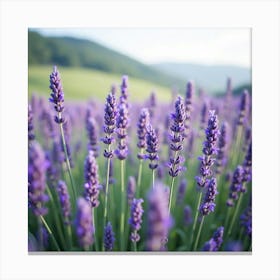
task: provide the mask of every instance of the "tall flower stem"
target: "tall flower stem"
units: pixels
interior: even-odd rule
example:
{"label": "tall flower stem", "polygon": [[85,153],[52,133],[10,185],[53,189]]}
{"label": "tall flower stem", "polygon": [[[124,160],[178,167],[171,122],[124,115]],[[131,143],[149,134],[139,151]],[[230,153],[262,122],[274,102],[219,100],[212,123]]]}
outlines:
{"label": "tall flower stem", "polygon": [[[63,128],[63,124],[61,123],[58,125],[60,126],[60,130],[62,139],[62,143],[66,160],[66,163],[69,176],[72,188],[72,192],[74,197],[74,202],[77,196],[76,191],[76,190],[72,173],[70,165],[69,157],[66,146],[65,137]],[[58,118],[61,118],[61,113],[58,113]]]}
{"label": "tall flower stem", "polygon": [[42,215],[40,215],[40,218],[47,230],[49,234],[52,239],[57,251],[61,251],[60,250],[59,246],[51,230],[46,221]]}
{"label": "tall flower stem", "polygon": [[[104,214],[104,226],[103,228],[105,229],[108,213],[108,194],[109,184],[110,168],[110,164],[111,158],[108,158],[107,163],[107,169],[106,182],[105,193],[105,197]],[[110,154],[111,150],[111,146],[109,143],[108,147],[108,151]]]}
{"label": "tall flower stem", "polygon": [[[142,178],[143,160],[144,159],[140,159],[139,162],[138,176],[137,179],[137,188],[136,195],[138,198],[140,194],[140,190]],[[141,147],[140,154],[142,154],[144,150],[143,147],[142,149]]]}
{"label": "tall flower stem", "polygon": [[197,249],[198,244],[200,236],[204,221],[205,216],[203,216],[200,224],[198,232],[194,246],[194,249],[192,250],[196,251]]}
{"label": "tall flower stem", "polygon": [[124,160],[121,160],[121,212],[120,229],[120,240],[121,250],[124,250],[124,229],[125,211],[125,191],[124,174],[125,164]]}
{"label": "tall flower stem", "polygon": [[[170,215],[170,214],[172,203],[173,190],[174,188],[175,177],[172,176],[171,183],[170,191],[169,200],[168,209],[169,213],[168,211],[169,215]],[[177,150],[174,154],[174,163],[176,159],[178,154],[178,152]],[[172,164],[172,168],[175,168],[175,164]]]}
{"label": "tall flower stem", "polygon": [[94,244],[95,242],[95,247],[96,251],[99,251],[99,245],[97,236],[96,231],[96,211],[93,210],[96,208],[92,208],[92,217],[93,221],[94,233],[95,240]]}
{"label": "tall flower stem", "polygon": [[191,243],[190,241],[191,247],[193,242],[194,233],[196,229],[196,226],[198,218],[199,211],[199,207],[201,203],[202,197],[202,192],[201,190],[198,196],[197,203],[196,212],[193,225],[192,230],[191,239]]}
{"label": "tall flower stem", "polygon": [[232,229],[236,219],[236,217],[239,211],[240,206],[242,201],[243,195],[243,193],[241,193],[236,206],[231,222],[231,224],[230,224],[227,236],[230,237],[231,233],[232,233]]}

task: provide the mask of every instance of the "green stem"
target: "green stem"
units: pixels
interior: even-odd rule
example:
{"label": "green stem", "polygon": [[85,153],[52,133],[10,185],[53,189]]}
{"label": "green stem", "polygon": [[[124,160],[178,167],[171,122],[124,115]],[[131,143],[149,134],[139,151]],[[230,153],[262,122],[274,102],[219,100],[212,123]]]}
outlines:
{"label": "green stem", "polygon": [[96,214],[94,210],[96,208],[92,208],[92,217],[93,221],[94,233],[95,240],[94,244],[95,242],[95,247],[96,251],[99,251],[98,240],[98,238],[96,232],[97,232],[96,227],[96,217],[95,213]]}
{"label": "green stem", "polygon": [[228,233],[228,238],[231,234],[234,223],[236,219],[236,217],[238,213],[241,203],[243,197],[243,193],[241,193],[237,203],[237,205],[234,212],[233,218],[232,218]]}
{"label": "green stem", "polygon": [[198,232],[194,246],[194,251],[196,251],[200,236],[204,220],[205,217],[203,216],[200,224]]}
{"label": "green stem", "polygon": [[72,234],[71,225],[68,225],[67,227],[67,231],[69,242],[69,248],[72,248]]}
{"label": "green stem", "polygon": [[193,225],[192,230],[191,239],[191,243],[190,241],[191,246],[192,246],[194,234],[195,231],[198,218],[199,211],[199,207],[201,202],[202,196],[202,192],[201,190],[198,196],[197,203],[196,212]]}
{"label": "green stem", "polygon": [[[67,150],[65,139],[63,127],[63,125],[64,124],[60,123],[60,130],[62,139],[62,143],[65,156],[66,160],[66,164],[67,168],[71,183],[72,188],[72,192],[74,196],[74,202],[77,196],[76,191],[76,190],[73,177],[72,175],[71,168],[70,164],[69,157]],[[61,113],[58,113],[58,117],[61,118]]]}
{"label": "green stem", "polygon": [[136,252],[137,250],[137,243],[135,242],[133,242],[134,251]]}
{"label": "green stem", "polygon": [[155,169],[153,169],[152,172],[152,187],[154,190],[155,180]]}
{"label": "green stem", "polygon": [[[105,197],[104,214],[104,223],[103,230],[105,231],[106,224],[108,213],[107,215],[108,211],[108,194],[109,184],[110,168],[110,160],[112,159],[108,158],[107,163],[107,171],[106,180]],[[111,145],[109,143],[108,148],[109,153],[110,151]],[[103,245],[103,250],[105,250],[104,246]]]}
{"label": "green stem", "polygon": [[120,241],[121,249],[123,252],[124,248],[124,230],[125,206],[125,191],[124,174],[124,160],[121,160],[121,213],[120,230]]}
{"label": "green stem", "polygon": [[40,215],[40,218],[47,230],[49,234],[52,239],[57,250],[58,251],[60,251],[60,249],[56,240],[53,234],[46,221],[42,215]]}
{"label": "green stem", "polygon": [[170,214],[172,201],[173,191],[174,187],[175,177],[172,177],[170,192],[169,199],[168,212],[170,216]]}
{"label": "green stem", "polygon": [[[136,197],[139,197],[140,193],[141,182],[142,178],[143,160],[144,159],[140,159],[139,162],[138,176],[137,179],[137,186]],[[143,154],[143,148],[141,148],[140,153],[141,154]]]}

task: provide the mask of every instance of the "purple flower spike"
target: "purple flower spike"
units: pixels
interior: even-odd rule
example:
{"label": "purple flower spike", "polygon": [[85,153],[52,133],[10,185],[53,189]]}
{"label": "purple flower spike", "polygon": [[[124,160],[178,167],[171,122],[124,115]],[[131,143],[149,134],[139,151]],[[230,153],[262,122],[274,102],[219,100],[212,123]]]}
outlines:
{"label": "purple flower spike", "polygon": [[60,203],[65,224],[68,225],[70,224],[70,220],[71,210],[70,199],[67,187],[64,181],[59,181],[58,184],[57,190],[58,192]]}
{"label": "purple flower spike", "polygon": [[153,119],[155,114],[155,110],[157,102],[156,101],[156,94],[154,91],[152,92],[151,93],[149,101],[149,108],[150,118]]}
{"label": "purple flower spike", "polygon": [[226,157],[227,141],[228,125],[225,121],[225,123],[223,123],[221,129],[221,133],[219,137],[218,148],[218,152],[216,164],[217,167],[216,172],[217,174],[221,174],[222,170],[222,169],[226,164]]}
{"label": "purple flower spike", "polygon": [[129,223],[131,227],[132,231],[130,238],[132,242],[137,242],[140,240],[140,236],[138,233],[139,229],[140,230],[142,222],[142,216],[144,211],[142,207],[143,199],[136,199],[134,198],[131,205],[131,216],[129,220]]}
{"label": "purple flower spike", "polygon": [[34,127],[33,124],[33,113],[30,105],[28,105],[28,140],[30,141],[35,139],[35,136],[33,132]]}
{"label": "purple flower spike", "polygon": [[136,186],[136,181],[134,177],[132,176],[131,175],[128,179],[127,190],[127,195],[128,203],[130,206],[135,196]]}
{"label": "purple flower spike", "polygon": [[84,187],[85,189],[85,197],[90,203],[93,208],[98,206],[99,204],[98,198],[99,194],[100,184],[99,186],[98,166],[94,156],[93,151],[90,150],[87,157],[85,161],[84,167],[85,183]]}
{"label": "purple flower spike", "polygon": [[56,112],[60,114],[60,116],[55,116],[55,122],[59,123],[57,124],[64,123],[64,119],[61,116],[61,114],[64,110],[64,94],[62,86],[61,78],[56,66],[54,66],[52,74],[50,76],[50,88],[52,91],[51,96],[49,99],[50,102],[54,104],[54,108]]}
{"label": "purple flower spike", "polygon": [[170,127],[171,132],[170,135],[170,150],[173,151],[174,155],[170,158],[169,165],[169,175],[172,177],[177,177],[182,169],[181,163],[185,161],[183,157],[178,155],[178,151],[181,151],[183,148],[183,144],[185,127],[186,113],[185,107],[182,96],[178,96],[176,101],[175,104],[175,112],[171,116],[173,122],[172,123]]}
{"label": "purple flower spike", "polygon": [[150,160],[149,168],[152,169],[152,170],[157,168],[158,166],[158,158],[159,160],[158,153],[159,148],[158,145],[158,136],[155,130],[153,129],[151,124],[150,123],[147,127],[146,144],[147,145],[146,152],[149,153],[145,156]]}
{"label": "purple flower spike", "polygon": [[[104,125],[103,129],[105,134],[105,138],[102,138],[103,143],[107,145],[111,145],[112,144],[114,139],[112,135],[115,131],[116,121],[117,110],[116,101],[115,95],[113,93],[109,93],[109,94],[106,100],[105,108],[104,121]],[[111,158],[113,157],[113,153],[110,149],[105,149],[103,156],[107,158]]]}
{"label": "purple flower spike", "polygon": [[[243,165],[243,172],[244,170],[243,177],[243,182],[245,183],[250,181],[252,176],[252,144],[251,142],[248,147],[247,153],[244,160]],[[243,190],[244,189],[240,190],[243,191]]]}
{"label": "purple flower spike", "polygon": [[184,212],[184,224],[187,226],[191,224],[193,220],[192,215],[192,210],[190,206],[188,204],[186,207],[185,205]]}
{"label": "purple flower spike", "polygon": [[238,121],[238,125],[243,125],[247,114],[249,102],[249,94],[247,90],[244,90],[242,95],[241,97],[240,108]]}
{"label": "purple flower spike", "polygon": [[214,212],[216,204],[214,203],[215,199],[215,196],[218,194],[217,189],[217,185],[216,180],[215,178],[211,178],[208,182],[207,186],[207,190],[205,194],[204,199],[199,209],[201,215],[205,216],[211,213],[212,212]]}
{"label": "purple flower spike", "polygon": [[95,120],[91,115],[90,110],[87,110],[86,119],[86,126],[89,143],[88,141],[88,150],[92,150],[94,152],[94,156],[97,157],[98,157],[99,153],[98,142],[98,137],[97,124]]}
{"label": "purple flower spike", "polygon": [[187,185],[187,181],[184,177],[180,182],[178,187],[177,198],[177,203],[180,204],[183,202],[185,196]]}
{"label": "purple flower spike", "polygon": [[205,131],[206,135],[206,141],[204,142],[203,149],[203,156],[199,157],[200,163],[200,176],[196,176],[196,180],[199,187],[204,188],[206,184],[207,180],[207,178],[211,176],[212,174],[211,167],[214,163],[215,158],[214,160],[213,156],[218,153],[217,152],[217,148],[216,147],[219,133],[218,126],[218,120],[217,116],[214,111],[209,111],[209,115],[208,126]]}
{"label": "purple flower spike", "polygon": [[245,234],[249,236],[251,239],[252,233],[252,207],[253,206],[249,205],[244,212],[240,217],[240,221],[242,228],[243,226],[245,230]]}
{"label": "purple flower spike", "polygon": [[125,75],[122,78],[122,82],[120,88],[121,90],[120,103],[122,103],[126,104],[127,109],[128,107],[128,77],[129,76]]}
{"label": "purple flower spike", "polygon": [[201,130],[204,130],[206,125],[207,120],[207,116],[208,106],[207,102],[204,102],[203,106],[201,110],[201,114],[200,125]]}
{"label": "purple flower spike", "polygon": [[234,172],[231,185],[230,188],[229,194],[229,198],[227,201],[227,206],[232,207],[234,206],[234,200],[235,202],[238,198],[239,191],[240,192],[241,192],[243,188],[243,185],[244,171],[242,166],[237,166],[237,167]]}
{"label": "purple flower spike", "polygon": [[36,216],[45,215],[48,213],[47,209],[44,204],[48,201],[48,197],[45,193],[46,189],[46,177],[47,163],[45,159],[45,155],[40,145],[35,141],[29,149],[28,157],[29,155],[28,164],[28,203],[33,212]]}
{"label": "purple flower spike", "polygon": [[112,251],[114,246],[115,236],[113,231],[112,226],[110,222],[108,222],[105,228],[104,233],[104,245],[105,251]]}
{"label": "purple flower spike", "polygon": [[185,124],[185,129],[184,136],[187,137],[188,137],[190,130],[191,110],[192,112],[192,101],[194,94],[194,85],[191,81],[187,83],[186,91],[185,102],[186,117]]}
{"label": "purple flower spike", "polygon": [[80,246],[86,250],[93,244],[93,237],[94,231],[92,215],[92,211],[90,203],[84,199],[85,198],[79,197],[77,202],[77,206],[76,227],[76,231],[79,243]]}
{"label": "purple flower spike", "polygon": [[[147,108],[143,108],[141,111],[137,126],[138,143],[137,144],[138,148],[142,149],[146,149],[146,140],[147,128],[146,128],[149,123],[149,111]],[[146,156],[140,153],[139,152],[138,157],[140,159],[142,159]]]}
{"label": "purple flower spike", "polygon": [[156,183],[154,189],[151,190],[148,197],[149,206],[148,211],[148,233],[146,246],[147,250],[152,251],[158,251],[163,250],[163,246],[166,242],[166,237],[167,239],[169,229],[170,229],[172,224],[170,216],[168,212],[168,201],[166,198],[166,193],[163,186],[159,183]]}
{"label": "purple flower spike", "polygon": [[223,240],[224,227],[219,227],[216,231],[211,239],[205,243],[202,250],[205,251],[218,251],[222,244]]}
{"label": "purple flower spike", "polygon": [[225,247],[225,251],[233,251],[238,252],[243,251],[243,247],[242,242],[238,241],[231,241],[227,243]]}

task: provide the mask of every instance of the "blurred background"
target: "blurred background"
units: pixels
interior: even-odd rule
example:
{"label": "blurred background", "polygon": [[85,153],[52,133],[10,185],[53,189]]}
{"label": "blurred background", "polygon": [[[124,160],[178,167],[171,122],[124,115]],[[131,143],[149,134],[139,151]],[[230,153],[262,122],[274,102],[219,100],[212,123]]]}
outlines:
{"label": "blurred background", "polygon": [[49,76],[53,65],[57,65],[61,74],[65,93],[68,100],[86,100],[92,98],[104,100],[112,84],[119,85],[123,74],[128,74],[130,83],[131,100],[142,100],[150,95],[151,91],[155,91],[159,100],[168,101],[171,97],[170,93],[175,91],[184,95],[187,80],[193,80],[196,85],[197,91],[203,91],[210,95],[223,95],[226,91],[226,82],[228,77],[232,79],[233,94],[239,95],[245,87],[251,92],[251,36],[250,29],[157,29],[117,28],[79,29],[75,28],[53,29],[32,29],[28,30],[28,57],[29,69],[28,73],[29,97],[34,93],[45,96],[49,96]]}

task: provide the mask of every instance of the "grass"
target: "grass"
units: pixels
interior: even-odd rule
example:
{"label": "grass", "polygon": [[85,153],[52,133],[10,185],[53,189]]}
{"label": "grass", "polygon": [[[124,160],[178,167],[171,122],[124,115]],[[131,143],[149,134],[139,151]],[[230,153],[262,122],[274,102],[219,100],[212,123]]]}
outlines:
{"label": "grass", "polygon": [[[110,89],[110,85],[114,84],[119,85],[121,81],[121,76],[119,75],[81,68],[73,68],[59,67],[62,79],[65,95],[67,95],[67,100],[85,100],[93,98],[104,101]],[[130,91],[130,101],[140,101],[148,98],[152,90],[155,90],[157,94],[158,100],[165,102],[170,100],[171,96],[171,89],[139,79],[129,77]],[[52,71],[52,66],[30,66],[28,72],[28,92],[29,98],[33,92],[39,95],[49,97],[50,92],[49,87],[49,76]],[[126,74],[130,73],[123,73]]]}

